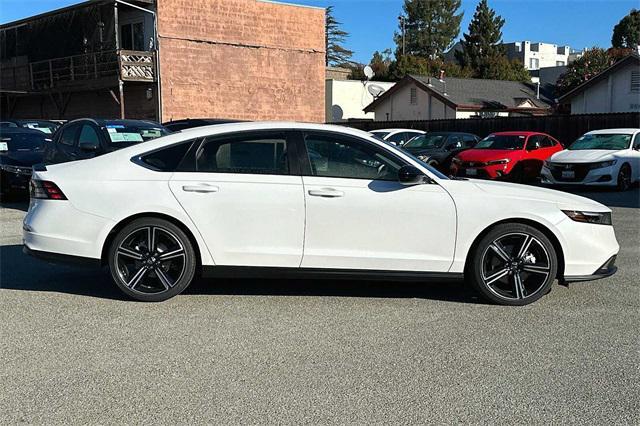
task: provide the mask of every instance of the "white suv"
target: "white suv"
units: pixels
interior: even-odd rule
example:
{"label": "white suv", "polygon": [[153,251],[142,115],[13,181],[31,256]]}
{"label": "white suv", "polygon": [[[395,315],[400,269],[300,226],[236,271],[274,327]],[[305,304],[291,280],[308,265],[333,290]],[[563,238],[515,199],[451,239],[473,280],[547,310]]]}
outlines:
{"label": "white suv", "polygon": [[542,184],[570,185],[611,186],[623,191],[628,189],[632,184],[640,179],[640,129],[629,128],[631,129],[606,129],[589,132],[578,139],[565,150],[555,153],[545,162],[541,172]]}

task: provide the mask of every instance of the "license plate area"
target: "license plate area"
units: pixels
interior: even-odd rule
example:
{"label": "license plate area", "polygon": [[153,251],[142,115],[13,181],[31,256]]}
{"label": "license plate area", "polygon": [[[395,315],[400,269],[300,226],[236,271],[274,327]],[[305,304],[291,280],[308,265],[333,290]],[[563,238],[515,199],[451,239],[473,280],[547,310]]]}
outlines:
{"label": "license plate area", "polygon": [[469,168],[467,169],[466,170],[466,175],[472,176],[476,176],[478,172],[477,173],[477,169],[473,168]]}
{"label": "license plate area", "polygon": [[561,176],[565,179],[575,179],[575,171],[571,170],[563,170]]}

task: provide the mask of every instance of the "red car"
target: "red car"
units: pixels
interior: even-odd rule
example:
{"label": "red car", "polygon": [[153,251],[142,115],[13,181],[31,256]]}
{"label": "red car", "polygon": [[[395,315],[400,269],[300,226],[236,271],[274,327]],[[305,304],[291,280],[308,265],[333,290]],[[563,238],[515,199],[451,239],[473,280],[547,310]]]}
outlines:
{"label": "red car", "polygon": [[474,148],[461,152],[452,160],[451,171],[454,176],[464,176],[473,178],[502,179],[520,182],[539,177],[543,162],[553,154],[564,149],[560,142],[547,134],[535,132],[520,132],[514,131],[494,133],[481,140]]}

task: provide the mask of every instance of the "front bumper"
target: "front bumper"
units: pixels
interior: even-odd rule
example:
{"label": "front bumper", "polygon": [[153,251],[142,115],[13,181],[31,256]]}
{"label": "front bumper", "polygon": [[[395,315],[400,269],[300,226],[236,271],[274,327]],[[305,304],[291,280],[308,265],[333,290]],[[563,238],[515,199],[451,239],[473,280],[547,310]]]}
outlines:
{"label": "front bumper", "polygon": [[615,274],[618,268],[615,265],[617,255],[614,255],[594,273],[590,275],[584,275],[564,276],[563,281],[567,283],[572,282],[579,282],[596,280],[609,277]]}
{"label": "front bumper", "polygon": [[511,170],[510,164],[502,164],[487,166],[481,166],[475,167],[452,164],[451,169],[450,168],[452,175],[462,177],[482,179],[499,179],[508,177]]}
{"label": "front bumper", "polygon": [[[615,186],[617,183],[617,174],[616,165],[612,166],[594,169],[590,169],[590,164],[573,164],[568,167],[560,165],[543,166],[541,170],[541,181],[543,184],[562,185],[581,185],[604,186]],[[573,172],[574,177],[563,177],[563,172]]]}

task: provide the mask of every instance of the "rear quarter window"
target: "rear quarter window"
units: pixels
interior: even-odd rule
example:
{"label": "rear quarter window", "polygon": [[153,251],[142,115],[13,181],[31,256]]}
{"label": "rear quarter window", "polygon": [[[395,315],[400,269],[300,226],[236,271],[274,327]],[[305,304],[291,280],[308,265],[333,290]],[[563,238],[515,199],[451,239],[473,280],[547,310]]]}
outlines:
{"label": "rear quarter window", "polygon": [[175,171],[191,146],[193,141],[189,141],[166,147],[150,153],[141,155],[136,162],[144,167],[157,171],[166,172],[171,172]]}

